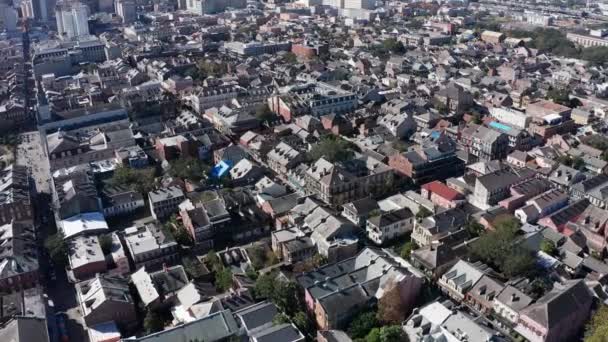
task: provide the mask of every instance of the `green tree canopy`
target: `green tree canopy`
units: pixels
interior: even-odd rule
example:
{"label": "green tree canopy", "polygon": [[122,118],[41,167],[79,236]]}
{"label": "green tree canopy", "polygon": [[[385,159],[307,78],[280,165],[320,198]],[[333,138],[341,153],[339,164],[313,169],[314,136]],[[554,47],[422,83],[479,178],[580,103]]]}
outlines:
{"label": "green tree canopy", "polygon": [[61,231],[59,231],[52,235],[48,236],[44,243],[45,247],[48,251],[51,258],[55,263],[62,266],[68,264],[68,246]]}
{"label": "green tree canopy", "polygon": [[418,248],[418,247],[414,241],[407,241],[402,247],[400,251],[400,256],[405,259],[408,260],[410,257],[412,251]]}
{"label": "green tree canopy", "polygon": [[114,170],[113,176],[111,180],[112,184],[122,186],[126,186],[132,190],[142,193],[147,193],[151,191],[155,188],[155,171],[153,168],[139,169],[134,169],[124,166],[120,166]]}
{"label": "green tree canopy", "polygon": [[175,177],[191,180],[196,182],[204,179],[206,175],[211,171],[211,167],[202,161],[201,160],[189,157],[182,157],[174,160],[170,162],[171,167],[169,171],[170,174]]}
{"label": "green tree canopy", "polygon": [[309,159],[315,161],[323,157],[324,158],[331,162],[338,162],[350,159],[354,157],[353,149],[351,143],[339,137],[333,135],[329,135],[322,138],[319,143],[315,144],[309,152]]}
{"label": "green tree canopy", "polygon": [[499,270],[509,277],[524,274],[533,269],[535,260],[531,253],[516,244],[517,234],[520,224],[514,217],[497,224],[496,230],[483,233],[471,246],[471,253],[482,261]]}
{"label": "green tree canopy", "polygon": [[364,338],[371,330],[379,325],[377,317],[377,313],[373,311],[367,311],[359,314],[353,319],[348,327],[347,333],[354,339],[360,338]]}
{"label": "green tree canopy", "polygon": [[430,210],[423,206],[419,206],[419,209],[417,213],[416,214],[416,218],[418,219],[422,219],[430,216],[433,214]]}
{"label": "green tree canopy", "polygon": [[215,273],[215,285],[217,289],[221,291],[225,291],[232,287],[232,273],[229,268],[225,268]]}
{"label": "green tree canopy", "polygon": [[152,310],[148,310],[144,319],[143,325],[146,332],[146,334],[151,334],[160,331],[164,329],[164,323],[161,316],[156,311]]}
{"label": "green tree canopy", "polygon": [[257,119],[263,122],[266,121],[271,121],[276,118],[276,116],[271,110],[268,104],[264,103],[257,106],[256,109],[255,115]]}
{"label": "green tree canopy", "polygon": [[269,299],[283,312],[291,316],[298,312],[301,306],[300,299],[296,284],[293,282],[278,280],[275,273],[267,273],[259,276],[256,281],[254,288],[254,293],[257,298],[262,298]]}
{"label": "green tree canopy", "polygon": [[604,342],[608,341],[608,306],[602,304],[594,314],[585,329],[585,342]]}
{"label": "green tree canopy", "polygon": [[555,255],[557,251],[557,249],[554,243],[550,240],[544,239],[541,243],[540,248],[542,251],[550,255]]}
{"label": "green tree canopy", "polygon": [[113,246],[112,237],[110,234],[105,234],[100,236],[99,237],[99,243],[103,253],[105,254],[109,254],[112,250],[112,244]]}

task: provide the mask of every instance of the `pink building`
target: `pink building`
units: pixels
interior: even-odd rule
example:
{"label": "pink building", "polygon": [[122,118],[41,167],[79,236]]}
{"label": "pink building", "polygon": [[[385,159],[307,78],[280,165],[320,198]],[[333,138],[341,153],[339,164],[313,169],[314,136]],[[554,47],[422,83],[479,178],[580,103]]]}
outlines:
{"label": "pink building", "polygon": [[588,319],[593,298],[584,281],[585,280],[569,280],[561,284],[556,284],[553,289],[542,297],[535,303],[521,310],[519,320],[515,330],[521,335],[531,342],[563,342],[576,340],[577,335]]}
{"label": "pink building", "polygon": [[431,201],[436,205],[446,208],[454,208],[459,206],[465,202],[464,196],[455,190],[449,187],[443,183],[439,181],[435,181],[422,185],[421,190],[421,195],[425,198]]}

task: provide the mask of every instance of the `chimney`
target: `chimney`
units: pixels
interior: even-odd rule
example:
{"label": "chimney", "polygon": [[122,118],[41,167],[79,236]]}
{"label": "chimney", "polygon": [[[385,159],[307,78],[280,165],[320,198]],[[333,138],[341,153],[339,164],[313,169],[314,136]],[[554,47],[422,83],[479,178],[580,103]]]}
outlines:
{"label": "chimney", "polygon": [[586,224],[589,224],[590,222],[590,218],[592,218],[588,215],[587,215],[584,220],[585,225]]}
{"label": "chimney", "polygon": [[511,295],[511,302],[515,302],[517,299],[517,297],[515,293],[514,293],[512,294]]}

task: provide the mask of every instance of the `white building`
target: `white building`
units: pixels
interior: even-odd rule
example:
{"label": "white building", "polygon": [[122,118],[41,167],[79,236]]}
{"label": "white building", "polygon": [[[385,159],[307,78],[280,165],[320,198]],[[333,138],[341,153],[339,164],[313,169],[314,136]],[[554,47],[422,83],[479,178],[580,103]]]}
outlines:
{"label": "white building", "polygon": [[390,212],[386,212],[379,215],[370,217],[367,221],[366,230],[368,238],[378,245],[404,235],[408,232],[412,231],[414,222],[414,214],[407,208],[400,209]]}
{"label": "white building", "polygon": [[490,108],[490,115],[501,122],[524,129],[528,127],[528,126],[531,121],[531,116],[529,116],[524,112],[519,111],[511,108],[501,107]]}
{"label": "white building", "polygon": [[87,6],[81,3],[75,2],[77,3],[67,3],[59,4],[56,9],[57,32],[62,36],[69,39],[77,37],[81,37],[90,35],[88,23],[88,13],[89,11]]}
{"label": "white building", "polygon": [[0,3],[0,30],[15,31],[17,27],[17,11],[11,6],[7,4]]}
{"label": "white building", "polygon": [[122,20],[123,24],[129,24],[135,21],[137,13],[136,12],[136,6],[135,1],[131,0],[117,0],[115,4],[116,8],[116,13]]}

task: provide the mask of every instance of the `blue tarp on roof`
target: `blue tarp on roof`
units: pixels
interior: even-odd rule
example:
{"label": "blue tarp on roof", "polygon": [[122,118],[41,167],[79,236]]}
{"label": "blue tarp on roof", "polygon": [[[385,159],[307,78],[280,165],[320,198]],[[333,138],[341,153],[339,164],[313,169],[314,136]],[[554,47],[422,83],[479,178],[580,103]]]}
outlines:
{"label": "blue tarp on roof", "polygon": [[230,161],[226,161],[222,160],[217,164],[214,167],[211,171],[211,177],[214,178],[220,178],[226,174],[232,167],[232,163]]}

